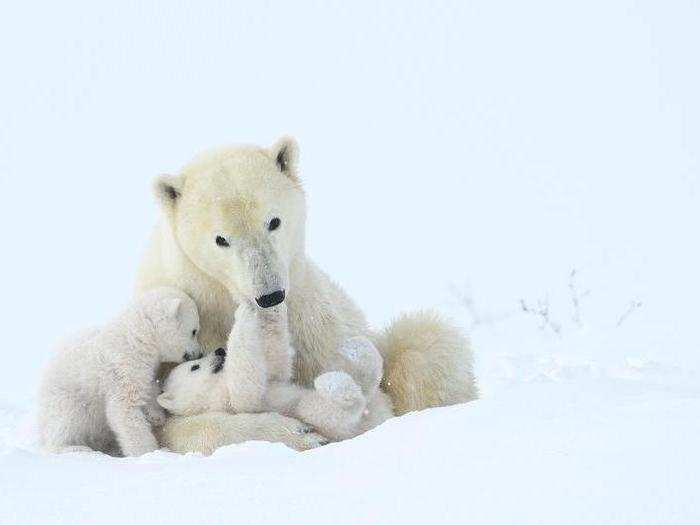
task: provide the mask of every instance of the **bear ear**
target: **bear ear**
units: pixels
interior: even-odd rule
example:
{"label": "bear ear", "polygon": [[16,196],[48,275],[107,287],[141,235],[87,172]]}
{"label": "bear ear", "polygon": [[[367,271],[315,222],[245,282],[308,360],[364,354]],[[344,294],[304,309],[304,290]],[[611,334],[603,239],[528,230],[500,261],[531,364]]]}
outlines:
{"label": "bear ear", "polygon": [[291,137],[283,137],[274,144],[270,150],[272,158],[274,159],[279,170],[284,174],[294,180],[298,180],[297,174],[298,152],[298,146],[296,140]]}
{"label": "bear ear", "polygon": [[167,301],[165,305],[165,313],[168,319],[179,319],[180,312],[182,304],[182,299],[178,298],[174,298]]}
{"label": "bear ear", "polygon": [[175,207],[178,201],[181,199],[184,182],[181,176],[165,175],[160,175],[155,180],[153,184],[154,192],[161,206],[167,211],[172,211]]}
{"label": "bear ear", "polygon": [[173,398],[171,394],[167,393],[161,393],[157,398],[157,403],[163,408],[167,410],[172,412],[175,407]]}

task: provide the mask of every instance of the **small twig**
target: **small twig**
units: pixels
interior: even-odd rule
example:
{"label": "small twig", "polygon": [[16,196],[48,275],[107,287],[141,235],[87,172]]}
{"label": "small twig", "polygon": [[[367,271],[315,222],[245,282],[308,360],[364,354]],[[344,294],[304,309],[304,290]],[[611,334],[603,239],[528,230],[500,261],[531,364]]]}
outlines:
{"label": "small twig", "polygon": [[485,312],[482,308],[477,305],[477,301],[474,299],[468,286],[463,290],[454,285],[450,285],[450,291],[460,305],[466,310],[470,321],[469,330],[475,330],[476,328],[487,327],[503,321],[508,318],[514,315],[514,311],[498,313]]}
{"label": "small twig", "polygon": [[543,329],[548,326],[555,334],[560,335],[561,331],[561,326],[552,319],[550,313],[549,302],[548,298],[538,299],[536,308],[530,307],[523,298],[520,301],[520,305],[523,312],[534,316],[540,318],[540,329]]}
{"label": "small twig", "polygon": [[472,296],[468,290],[462,291],[453,286],[452,288],[452,292],[461,305],[467,312],[471,320],[471,328],[474,328],[482,324],[483,321],[482,316],[478,309]]}
{"label": "small twig", "polygon": [[582,300],[590,294],[590,289],[583,292],[579,292],[576,280],[577,272],[575,268],[571,270],[569,280],[569,287],[573,310],[572,319],[575,324],[579,327],[583,325],[581,317],[580,305]]}
{"label": "small twig", "polygon": [[619,327],[624,323],[633,312],[642,307],[643,303],[638,300],[633,300],[623,314],[619,318],[617,322],[616,326]]}

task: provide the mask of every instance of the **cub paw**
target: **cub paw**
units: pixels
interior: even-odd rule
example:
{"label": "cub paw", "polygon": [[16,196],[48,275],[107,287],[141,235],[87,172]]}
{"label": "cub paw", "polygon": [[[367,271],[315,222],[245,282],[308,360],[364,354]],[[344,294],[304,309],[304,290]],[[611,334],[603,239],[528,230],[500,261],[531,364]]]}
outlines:
{"label": "cub paw", "polygon": [[249,301],[243,300],[237,307],[234,315],[236,323],[247,323],[255,320],[258,314],[257,309],[253,303]]}
{"label": "cub paw", "polygon": [[81,453],[100,454],[96,451],[87,446],[77,445],[69,446],[64,447],[59,450],[60,453]]}
{"label": "cub paw", "polygon": [[164,425],[167,417],[165,410],[161,406],[156,403],[150,403],[144,407],[144,414],[147,420],[152,426],[161,427]]}
{"label": "cub paw", "polygon": [[317,393],[333,403],[343,408],[350,408],[364,403],[365,399],[362,390],[350,375],[341,371],[334,371],[325,373],[317,377],[314,382],[314,386]]}
{"label": "cub paw", "polygon": [[363,336],[357,336],[348,339],[343,342],[338,349],[339,353],[343,356],[347,364],[347,369],[350,373],[357,381],[365,394],[369,396],[377,389],[383,373],[383,360],[378,350],[370,340]]}

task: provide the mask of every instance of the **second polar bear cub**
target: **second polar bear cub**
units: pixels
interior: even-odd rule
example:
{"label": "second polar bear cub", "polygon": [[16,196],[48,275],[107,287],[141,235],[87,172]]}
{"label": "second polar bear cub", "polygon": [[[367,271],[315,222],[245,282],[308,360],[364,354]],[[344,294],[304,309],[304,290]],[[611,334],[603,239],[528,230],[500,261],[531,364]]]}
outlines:
{"label": "second polar bear cub", "polygon": [[165,413],[155,400],[159,391],[154,375],[161,362],[175,362],[202,357],[198,341],[199,319],[196,305],[187,295],[175,288],[156,288],[142,295],[120,316],[104,327],[87,332],[65,343],[53,358],[45,372],[39,394],[39,430],[42,446],[52,452],[90,448],[115,455],[136,456],[159,449],[151,425],[164,423]]}
{"label": "second polar bear cub", "polygon": [[376,426],[393,415],[389,397],[379,390],[383,361],[378,351],[370,341],[362,337],[350,338],[338,351],[346,362],[344,368],[352,372],[328,371],[315,378],[313,390],[290,383],[294,353],[289,338],[285,304],[262,310],[249,303],[241,303],[235,314],[235,321],[225,350],[221,348],[200,360],[180,365],[171,372],[157,403],[174,415],[186,416],[215,411],[225,411],[237,413],[272,411],[296,418],[312,426],[327,438],[335,441],[353,437]]}

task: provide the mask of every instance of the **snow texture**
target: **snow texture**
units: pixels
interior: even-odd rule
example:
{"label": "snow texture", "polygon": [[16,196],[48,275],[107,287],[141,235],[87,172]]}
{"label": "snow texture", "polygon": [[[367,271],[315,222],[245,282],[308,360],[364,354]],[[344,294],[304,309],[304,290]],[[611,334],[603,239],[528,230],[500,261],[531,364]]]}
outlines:
{"label": "snow texture", "polygon": [[[149,3],[125,1],[112,8],[95,2],[15,3],[0,16],[0,213],[3,365],[0,369],[0,523],[323,523],[700,523],[696,481],[700,465],[700,331],[698,327],[700,248],[700,76],[696,65],[700,39],[698,2],[498,0],[492,2],[356,3]],[[158,214],[148,184],[159,173],[176,171],[199,150],[229,141],[271,144],[284,133],[295,135],[301,146],[300,173],[309,197],[308,242],[310,255],[351,293],[377,328],[402,311],[433,306],[449,315],[472,336],[482,399],[468,405],[435,409],[396,418],[360,437],[299,454],[278,445],[251,443],[223,448],[209,458],[158,452],[130,460],[95,454],[46,455],[37,450],[33,414],[39,374],[61,337],[112,318],[130,299],[137,262]]]}
{"label": "snow texture", "polygon": [[[530,369],[525,375],[506,374],[491,385],[496,393],[471,404],[431,410],[394,419],[357,438],[299,454],[278,445],[252,443],[222,448],[209,458],[158,452],[135,459],[116,459],[98,454],[81,453],[51,456],[37,452],[31,445],[30,430],[23,437],[8,437],[8,430],[22,421],[23,411],[7,408],[2,411],[2,455],[0,459],[0,521],[6,524],[33,520],[53,523],[98,522],[107,523],[148,522],[155,513],[163,523],[228,522],[233,518],[259,523],[300,522],[369,523],[437,521],[443,523],[646,523],[697,523],[700,518],[695,482],[700,464],[696,449],[700,426],[700,389],[695,385],[670,385],[667,376],[675,373],[652,365],[630,365],[614,373],[586,365],[528,362]],[[501,364],[521,369],[525,363],[506,359]]]}

